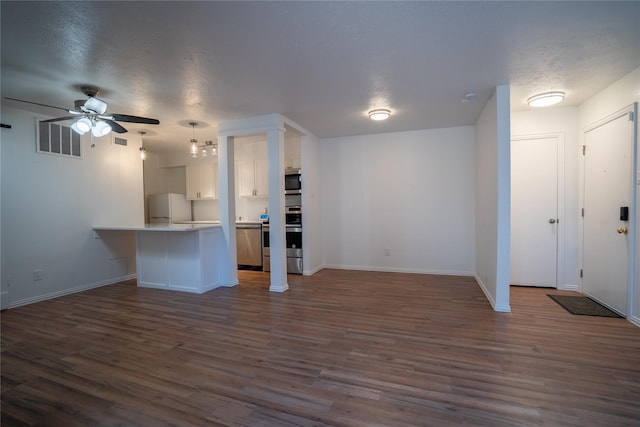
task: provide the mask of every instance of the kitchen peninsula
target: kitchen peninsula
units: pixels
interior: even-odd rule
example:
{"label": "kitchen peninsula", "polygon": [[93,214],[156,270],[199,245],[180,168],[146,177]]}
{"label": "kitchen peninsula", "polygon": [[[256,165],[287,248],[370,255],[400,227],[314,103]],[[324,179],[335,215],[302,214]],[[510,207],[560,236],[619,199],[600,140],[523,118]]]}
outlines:
{"label": "kitchen peninsula", "polygon": [[197,293],[203,293],[222,285],[221,274],[225,257],[225,248],[223,232],[220,224],[146,224],[138,226],[96,226],[92,229],[99,235],[104,232],[115,231],[132,231],[136,233],[136,265],[138,286]]}

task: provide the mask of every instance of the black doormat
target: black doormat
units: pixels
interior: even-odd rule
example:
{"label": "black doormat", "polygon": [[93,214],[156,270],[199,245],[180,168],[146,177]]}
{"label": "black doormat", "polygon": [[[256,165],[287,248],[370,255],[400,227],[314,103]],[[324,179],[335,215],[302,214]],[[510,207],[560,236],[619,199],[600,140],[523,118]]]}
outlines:
{"label": "black doormat", "polygon": [[621,316],[595,301],[585,296],[576,296],[558,295],[546,294],[552,299],[570,313],[576,315],[582,315],[606,317],[615,317],[620,318]]}

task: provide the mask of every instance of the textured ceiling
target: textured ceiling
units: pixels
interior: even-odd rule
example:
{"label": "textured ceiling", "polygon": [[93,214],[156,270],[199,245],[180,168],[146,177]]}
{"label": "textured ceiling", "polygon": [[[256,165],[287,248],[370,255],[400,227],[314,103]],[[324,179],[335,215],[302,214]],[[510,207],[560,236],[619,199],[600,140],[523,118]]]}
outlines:
{"label": "textured ceiling", "polygon": [[[568,92],[564,105],[577,105],[640,65],[640,2],[190,2],[0,2],[2,46],[1,85],[2,96],[71,108],[74,100],[84,98],[78,87],[88,83],[102,88],[100,97],[109,103],[109,112],[159,118],[161,126],[124,125],[132,132],[146,130],[145,144],[152,150],[185,150],[192,132],[187,122],[194,120],[203,124],[196,129],[197,139],[213,139],[219,121],[279,112],[320,137],[327,137],[467,125],[473,124],[496,85],[511,84],[512,111],[526,109],[526,98],[541,91],[562,90]],[[385,122],[371,122],[365,112],[374,107],[389,107],[394,115]],[[59,111],[2,101],[56,117]],[[478,93],[475,101],[462,104],[461,99],[466,92]]]}

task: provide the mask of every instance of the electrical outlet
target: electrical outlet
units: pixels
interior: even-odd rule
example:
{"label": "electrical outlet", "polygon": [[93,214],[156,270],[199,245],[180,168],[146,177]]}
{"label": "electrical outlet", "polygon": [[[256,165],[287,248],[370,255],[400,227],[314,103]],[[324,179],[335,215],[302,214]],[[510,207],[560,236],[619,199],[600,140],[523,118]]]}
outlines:
{"label": "electrical outlet", "polygon": [[33,279],[34,281],[38,281],[42,280],[42,270],[34,270],[33,273]]}

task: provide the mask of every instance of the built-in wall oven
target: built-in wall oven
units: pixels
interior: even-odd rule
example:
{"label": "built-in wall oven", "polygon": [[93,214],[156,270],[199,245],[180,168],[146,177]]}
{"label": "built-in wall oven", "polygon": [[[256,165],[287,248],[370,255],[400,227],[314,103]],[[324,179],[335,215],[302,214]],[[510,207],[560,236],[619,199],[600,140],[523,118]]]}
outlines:
{"label": "built-in wall oven", "polygon": [[291,207],[285,207],[285,223],[288,225],[293,225],[302,226],[302,212],[301,208],[297,206]]}
{"label": "built-in wall oven", "polygon": [[[287,272],[293,274],[303,274],[302,228],[303,226],[296,224],[286,224],[286,246],[287,268]],[[269,236],[270,228],[268,224],[263,224],[263,265],[264,271],[270,271],[270,240]]]}

